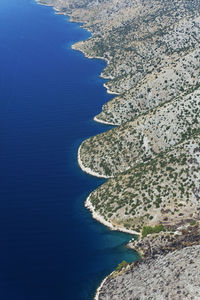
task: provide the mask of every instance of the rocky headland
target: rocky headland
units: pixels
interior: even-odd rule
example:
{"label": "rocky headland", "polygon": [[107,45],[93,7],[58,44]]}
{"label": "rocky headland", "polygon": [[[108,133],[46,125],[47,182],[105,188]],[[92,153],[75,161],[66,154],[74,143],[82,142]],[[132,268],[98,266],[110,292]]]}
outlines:
{"label": "rocky headland", "polygon": [[40,4],[53,6],[57,13],[69,15],[71,21],[81,23],[84,28],[91,32],[91,37],[87,40],[76,43],[72,48],[81,51],[89,58],[101,58],[108,63],[101,76],[107,79],[105,86],[108,92],[113,94],[113,99],[104,105],[94,118],[98,122],[115,125],[111,130],[85,140],[79,147],[78,160],[82,170],[92,175],[109,179],[103,185],[89,195],[85,206],[90,209],[94,218],[114,230],[138,234],[140,240],[131,242],[127,245],[141,253],[141,260],[130,265],[124,262],[109,276],[103,282],[97,292],[96,299],[100,300],[143,299],[200,299],[200,231],[199,227],[200,213],[200,45],[200,0],[155,0],[151,1],[133,0],[38,0]]}
{"label": "rocky headland", "polygon": [[153,300],[164,300],[168,299],[173,300],[200,300],[200,265],[199,261],[200,253],[200,245],[197,246],[187,247],[180,250],[169,253],[164,256],[160,255],[155,258],[151,258],[139,261],[127,267],[122,271],[117,273],[114,272],[108,277],[106,279],[98,292],[98,300],[117,300],[121,299],[132,300],[144,299]]}

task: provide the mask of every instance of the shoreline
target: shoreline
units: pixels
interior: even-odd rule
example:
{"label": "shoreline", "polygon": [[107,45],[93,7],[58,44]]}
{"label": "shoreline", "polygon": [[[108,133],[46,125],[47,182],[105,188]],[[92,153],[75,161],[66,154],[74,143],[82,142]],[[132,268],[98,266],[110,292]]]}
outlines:
{"label": "shoreline", "polygon": [[[112,224],[112,219],[105,217],[100,214],[92,203],[92,196],[93,192],[91,192],[86,199],[84,203],[85,208],[89,210],[91,214],[93,219],[105,226],[110,230],[117,231],[136,236],[136,235],[141,238],[142,234],[136,231],[127,229],[122,225],[121,227],[116,224]],[[84,166],[83,162],[84,154],[81,160],[81,151],[82,143],[78,146],[77,158],[78,164],[81,170],[89,175],[104,179],[110,179],[115,176],[109,176],[103,175],[97,171],[93,170],[89,167]],[[110,276],[116,271],[114,271],[108,275],[101,281],[96,289],[94,300],[98,300],[101,298],[110,297],[106,295],[104,286],[110,288]],[[76,51],[80,51],[86,58],[91,59],[99,59],[103,60],[108,64],[110,63],[109,59],[102,57],[95,56],[91,56],[86,52],[88,51],[87,47],[84,47],[84,41],[73,43],[75,44],[71,45],[71,49]],[[43,4],[41,0],[34,0],[39,4],[43,5],[50,6],[54,8],[56,14],[62,14],[69,17],[69,22],[73,22],[78,23],[72,20],[71,20],[70,16],[56,8],[53,5]],[[120,126],[106,121],[98,119],[98,115],[93,118],[94,121],[107,125],[116,126]],[[114,92],[107,87],[107,81],[103,85],[107,92],[107,94],[115,95],[116,96],[122,93]],[[155,252],[153,252],[154,249],[149,242],[150,253],[153,253],[152,260],[156,261],[155,260]],[[79,26],[91,33],[91,37],[93,35],[87,27]],[[111,286],[114,297],[117,297],[115,293],[115,289]],[[110,76],[105,77],[100,74],[99,76],[105,79],[113,79],[108,77]],[[112,85],[112,81],[110,89],[116,89]],[[147,286],[147,289],[149,289],[148,285],[148,281],[145,281]],[[161,272],[160,273],[162,277],[162,268],[160,268]],[[175,233],[175,237],[177,240],[176,231]],[[135,288],[138,287],[136,283]],[[133,250],[134,248],[129,247]],[[137,251],[139,251],[137,247]],[[87,159],[86,164],[87,166]]]}
{"label": "shoreline", "polygon": [[85,207],[90,210],[91,213],[93,218],[101,223],[107,227],[111,230],[114,231],[118,231],[132,235],[136,235],[138,236],[142,235],[138,232],[121,227],[117,227],[115,226],[110,222],[105,220],[104,217],[97,213],[94,208],[90,200],[90,194],[87,198],[85,202]]}
{"label": "shoreline", "polygon": [[[78,51],[79,51],[84,54],[85,57],[89,59],[99,59],[105,61],[107,63],[107,67],[108,66],[110,62],[109,59],[105,58],[106,57],[92,56],[88,55],[84,50],[79,48],[80,47],[76,48],[76,45],[79,43],[80,44],[84,42],[82,41],[78,42],[77,42],[71,46],[72,49]],[[107,88],[106,81],[103,85],[105,89],[106,89],[108,94],[115,95],[120,95],[120,93],[111,91],[108,87]],[[101,78],[105,79],[112,80],[113,76],[112,75],[108,76],[105,76],[102,74],[103,70],[99,76]],[[86,30],[91,33],[87,28],[83,28]]]}
{"label": "shoreline", "polygon": [[[90,201],[90,194],[86,199],[84,204],[86,209],[87,209],[91,212],[92,218],[99,222],[108,228],[112,231],[117,231],[122,232],[126,234],[137,236],[141,236],[141,233],[121,227],[117,227],[115,226],[110,222],[105,220],[101,215],[96,212],[91,202]],[[114,176],[110,176],[102,175],[97,172],[93,171],[89,168],[84,166],[82,162],[80,153],[81,145],[80,145],[78,149],[77,158],[78,164],[81,170],[89,175],[104,179],[109,179],[113,177]],[[72,50],[79,51],[84,54],[85,57],[89,59],[100,59],[106,62],[107,66],[110,62],[109,59],[102,57],[94,56],[90,56],[84,52],[84,50],[78,48],[78,50],[76,47],[77,43],[83,43],[83,41],[79,41],[70,46]],[[44,3],[43,2],[39,0],[35,0],[37,4],[46,6],[54,8],[55,14],[59,14],[64,15],[69,17],[69,22],[72,22],[77,23],[72,20],[70,15],[66,13],[62,12],[54,6],[50,4]],[[99,296],[102,288],[109,276],[113,274],[114,271],[108,275],[103,279],[98,287],[97,287],[95,295],[94,300],[99,300]],[[105,125],[118,126],[115,124],[100,120],[95,116],[93,119],[96,122],[101,123]],[[106,90],[107,94],[116,95],[114,96],[120,95],[120,93],[114,92],[107,87],[106,82],[103,85]],[[103,77],[105,76],[102,75],[103,70],[99,76],[100,77],[104,79],[112,80],[112,75]],[[81,28],[88,31],[91,35],[92,36],[92,32],[88,29],[82,26],[79,27]]]}
{"label": "shoreline", "polygon": [[109,277],[110,276],[114,273],[114,271],[111,273],[103,279],[96,291],[96,293],[94,299],[95,300],[99,300],[99,296],[102,288],[106,281]]}
{"label": "shoreline", "polygon": [[[120,93],[111,91],[107,86],[105,82],[103,85],[105,89],[106,88],[108,94],[115,95],[117,96],[121,94]],[[104,78],[103,75],[102,78]]]}
{"label": "shoreline", "polygon": [[79,166],[82,170],[83,171],[88,174],[99,178],[109,179],[113,177],[110,176],[102,175],[94,171],[93,171],[89,168],[84,166],[81,159],[80,151],[81,145],[80,145],[78,149],[77,159],[78,161]]}
{"label": "shoreline", "polygon": [[[94,56],[89,56],[83,49],[77,48],[76,47],[77,44],[79,43],[79,44],[83,43],[83,40],[76,42],[70,47],[74,50],[77,51],[79,51],[84,54],[85,57],[89,59],[99,59],[105,61],[108,65],[110,61],[106,58],[97,56],[93,57]],[[87,28],[83,27],[81,27],[85,30],[91,33],[92,35],[91,30],[90,32]],[[103,78],[107,79],[106,77],[102,77]],[[72,22],[74,21],[69,21]],[[101,74],[100,76],[101,78]]]}
{"label": "shoreline", "polygon": [[[136,235],[140,236],[141,234],[135,231],[126,229],[122,227],[117,227],[108,221],[107,221],[101,216],[96,212],[89,199],[90,199],[90,194],[86,199],[85,203],[85,207],[89,209],[92,213],[92,217],[98,221],[103,224],[111,230],[114,230],[122,232],[133,235]],[[81,159],[80,151],[81,145],[80,145],[78,149],[77,158],[79,166],[83,172],[84,172],[88,174],[99,178],[108,179],[112,178],[112,176],[110,176],[102,175],[97,172],[93,171],[89,168],[84,166]],[[81,49],[76,49],[76,47],[77,43],[83,43],[83,41],[75,42],[71,47],[74,50],[82,52],[85,56],[86,58],[91,59],[99,59],[104,60],[108,65],[110,61],[106,58],[102,57],[93,57],[88,55]],[[50,7],[52,7],[55,11],[57,13],[68,16],[70,22],[74,22],[71,19],[70,15],[60,11],[59,9],[52,5],[45,3],[44,3],[40,0],[35,0],[37,4],[44,5]],[[96,116],[92,119],[95,121],[106,125],[110,125],[114,126],[116,125],[105,121],[98,120]],[[113,94],[117,95],[120,93],[115,93],[111,91],[106,87],[106,83],[104,83],[104,86],[107,90],[108,95],[109,94]],[[83,29],[84,29],[91,33],[88,29],[84,27]],[[104,77],[100,75],[103,79]]]}
{"label": "shoreline", "polygon": [[101,291],[101,289],[106,281],[109,275],[105,277],[97,289],[96,292],[94,299],[95,300],[99,300],[99,296]]}
{"label": "shoreline", "polygon": [[[85,207],[89,209],[92,213],[92,217],[98,221],[103,224],[111,230],[113,231],[114,230],[122,232],[133,235],[137,235],[140,236],[141,234],[135,231],[126,229],[126,228],[121,227],[117,227],[108,221],[107,221],[100,215],[96,212],[89,199],[90,195],[86,199],[85,203]],[[81,170],[88,174],[99,178],[107,179],[114,178],[111,176],[102,175],[97,172],[93,171],[89,168],[84,166],[82,162],[80,153],[81,145],[80,145],[78,149],[77,158],[79,166]],[[83,43],[83,41],[80,41],[75,43],[70,47],[74,50],[79,51],[84,54],[86,58],[91,59],[99,59],[104,60],[108,65],[110,61],[106,58],[102,57],[94,57],[90,56],[84,52],[85,51],[79,48],[77,50],[76,45],[79,43]],[[49,5],[45,3],[43,3],[39,0],[35,0],[37,4],[44,5],[54,8],[53,9],[57,12],[55,13],[59,13],[63,15],[69,16],[69,21],[72,22],[70,15],[66,15],[68,14],[62,12],[58,9],[52,5]],[[99,120],[96,116],[92,119],[95,121],[103,124],[116,126],[114,124],[104,121]],[[106,83],[104,83],[104,87],[107,89],[107,93],[112,94],[118,95],[120,93],[115,93],[111,91],[106,87]],[[84,29],[91,33],[87,28],[82,28]]]}
{"label": "shoreline", "polygon": [[97,118],[97,117],[96,115],[93,119],[94,121],[105,125],[116,126],[120,126],[113,123],[105,121],[102,120]]}
{"label": "shoreline", "polygon": [[[83,43],[83,40],[76,42],[75,43],[71,45],[71,49],[77,51],[79,51],[84,54],[85,57],[89,59],[99,59],[105,61],[107,65],[102,71],[100,75],[99,76],[99,77],[105,79],[110,80],[114,79],[112,75],[108,76],[103,76],[103,74],[102,73],[105,68],[109,65],[110,61],[108,58],[96,56],[89,56],[83,49],[77,48],[76,47],[79,42],[79,44]],[[58,14],[68,16],[71,23],[78,23],[71,20],[71,16],[63,12],[59,11],[59,9],[58,9],[52,5],[41,2],[41,0],[35,0],[38,4],[46,6],[51,7],[55,10],[55,14]],[[93,119],[94,121],[105,125],[118,126],[118,125],[105,121],[100,120],[95,116]],[[105,81],[105,84],[104,82],[103,86],[106,90],[107,94],[118,96],[121,93],[111,91],[107,86]],[[85,171],[87,173],[94,176],[102,178],[112,178],[110,177],[102,177],[104,176],[93,175],[93,173]],[[87,28],[86,28],[82,25],[79,27],[91,33],[91,38],[92,36],[92,32]],[[82,169],[84,170],[84,166]],[[108,103],[110,101],[109,99]],[[94,174],[96,174],[95,171]]]}

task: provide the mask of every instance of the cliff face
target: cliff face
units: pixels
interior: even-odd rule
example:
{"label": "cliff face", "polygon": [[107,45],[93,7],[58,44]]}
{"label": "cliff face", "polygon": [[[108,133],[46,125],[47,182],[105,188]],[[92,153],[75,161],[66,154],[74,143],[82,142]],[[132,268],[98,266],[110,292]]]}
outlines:
{"label": "cliff face", "polygon": [[193,299],[196,300],[200,299],[200,264],[199,260],[200,256],[200,245],[189,247],[170,253],[165,256],[159,256],[155,259],[151,258],[144,261],[137,262],[132,266],[122,272],[117,276],[114,274],[107,278],[99,292],[98,300],[116,300],[120,299],[133,300],[141,299],[164,300],[168,299],[179,300],[189,300]]}

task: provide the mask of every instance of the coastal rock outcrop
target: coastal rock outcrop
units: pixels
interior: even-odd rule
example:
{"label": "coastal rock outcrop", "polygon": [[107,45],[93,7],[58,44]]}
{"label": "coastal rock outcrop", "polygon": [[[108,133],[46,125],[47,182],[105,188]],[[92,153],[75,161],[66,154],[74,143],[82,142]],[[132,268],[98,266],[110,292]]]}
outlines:
{"label": "coastal rock outcrop", "polygon": [[134,263],[131,267],[118,274],[114,273],[105,280],[98,292],[97,300],[148,300],[166,300],[170,299],[177,300],[196,300],[200,299],[200,245],[189,247],[169,253],[165,256],[160,255],[156,258],[151,258]]}

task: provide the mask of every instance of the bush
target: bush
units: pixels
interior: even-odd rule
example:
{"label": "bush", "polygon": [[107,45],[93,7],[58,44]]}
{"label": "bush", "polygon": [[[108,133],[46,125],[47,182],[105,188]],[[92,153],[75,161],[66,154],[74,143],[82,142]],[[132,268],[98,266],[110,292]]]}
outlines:
{"label": "bush", "polygon": [[116,271],[120,271],[128,265],[129,264],[125,261],[123,261],[119,264],[118,265],[116,269]]}
{"label": "bush", "polygon": [[161,224],[159,225],[155,225],[154,227],[148,226],[144,226],[142,230],[142,236],[143,238],[147,236],[149,234],[158,233],[162,231],[165,231],[165,229],[163,225]]}
{"label": "bush", "polygon": [[193,219],[190,223],[191,227],[192,226],[196,225],[196,221],[194,220]]}

